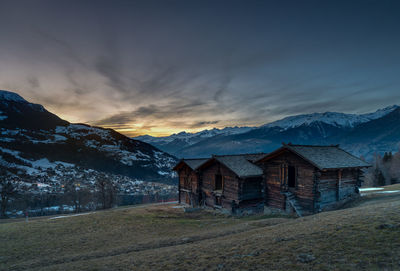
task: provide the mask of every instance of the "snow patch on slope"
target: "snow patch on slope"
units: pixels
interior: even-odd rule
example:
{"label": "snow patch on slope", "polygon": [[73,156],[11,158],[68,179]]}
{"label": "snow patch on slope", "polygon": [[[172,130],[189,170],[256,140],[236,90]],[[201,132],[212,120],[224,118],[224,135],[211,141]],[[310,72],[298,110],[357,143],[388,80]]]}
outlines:
{"label": "snow patch on slope", "polygon": [[59,166],[65,167],[66,168],[71,167],[75,167],[74,164],[58,161],[50,162],[47,158],[43,158],[38,160],[32,160],[26,159],[20,156],[20,152],[15,150],[5,149],[7,148],[0,147],[0,152],[5,153],[14,156],[14,158],[26,164],[24,165],[8,162],[3,159],[0,153],[0,165],[6,166],[10,168],[17,168],[25,171],[29,175],[45,175],[44,170],[50,169],[54,169]]}
{"label": "snow patch on slope", "polygon": [[55,130],[55,133],[59,135],[63,135],[63,134],[67,135],[72,138],[79,139],[83,137],[84,136],[91,135],[95,135],[99,136],[104,140],[112,140],[112,138],[109,130],[98,128],[96,127],[92,127],[80,124],[71,124],[67,126],[57,126]]}

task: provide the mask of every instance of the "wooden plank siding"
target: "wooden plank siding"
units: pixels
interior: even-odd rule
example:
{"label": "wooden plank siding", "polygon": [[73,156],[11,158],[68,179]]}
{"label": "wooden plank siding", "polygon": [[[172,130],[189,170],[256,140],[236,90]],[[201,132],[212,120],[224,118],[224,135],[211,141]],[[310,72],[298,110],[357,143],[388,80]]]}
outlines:
{"label": "wooden plank siding", "polygon": [[264,180],[266,189],[265,194],[266,192],[265,201],[266,205],[274,208],[285,209],[285,204],[286,200],[284,195],[281,192],[281,164],[276,162],[271,162],[267,164],[260,164],[263,168],[264,172]]}
{"label": "wooden plank siding", "polygon": [[[221,207],[235,213],[237,208],[251,208],[255,206],[259,209],[260,203],[263,207],[263,195],[261,191],[262,185],[262,177],[240,178],[237,175],[224,165],[216,161],[215,162],[201,170],[202,190],[206,206],[212,207],[216,207],[216,197],[221,197]],[[215,191],[215,181],[216,175],[221,175],[223,180],[223,187],[222,191]]]}
{"label": "wooden plank siding", "polygon": [[[239,200],[239,178],[230,170],[219,162],[215,162],[207,167],[201,170],[202,187],[202,191],[205,196],[205,205],[212,207],[216,206],[216,197],[221,197],[221,208],[232,209],[232,201],[237,203]],[[215,179],[216,175],[221,175],[223,183],[222,191],[215,192]]]}
{"label": "wooden plank siding", "polygon": [[185,203],[194,206],[198,206],[199,204],[199,177],[197,173],[189,167],[187,165],[183,165],[179,171],[178,170],[179,182],[179,202],[181,203]]}
{"label": "wooden plank siding", "polygon": [[266,205],[275,208],[286,209],[286,197],[281,193],[288,190],[289,190],[287,182],[287,174],[283,169],[288,166],[292,166],[295,167],[296,177],[296,183],[295,188],[291,190],[299,204],[305,209],[312,211],[314,210],[315,192],[315,181],[314,183],[316,169],[314,166],[298,156],[288,151],[287,151],[265,162],[261,161],[257,164],[264,169],[264,179],[266,190]]}
{"label": "wooden plank siding", "polygon": [[359,169],[345,169],[341,170],[337,169],[335,170],[330,170],[321,172],[318,182],[318,189],[319,195],[317,203],[320,209],[323,209],[338,202],[358,195],[357,188],[359,184]]}

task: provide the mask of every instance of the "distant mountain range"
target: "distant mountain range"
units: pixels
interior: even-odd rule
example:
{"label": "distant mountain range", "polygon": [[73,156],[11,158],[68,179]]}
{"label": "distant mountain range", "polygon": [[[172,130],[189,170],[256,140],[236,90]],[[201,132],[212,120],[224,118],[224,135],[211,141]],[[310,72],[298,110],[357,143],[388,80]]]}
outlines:
{"label": "distant mountain range", "polygon": [[[134,182],[141,181],[152,181],[168,183],[173,183],[174,177],[171,167],[176,163],[177,159],[171,155],[147,143],[129,138],[111,129],[105,129],[82,124],[72,124],[47,111],[43,106],[30,103],[17,94],[9,91],[0,91],[0,167],[5,167],[9,171],[25,180],[42,180],[48,184],[59,185],[68,173],[70,178],[81,179],[85,176],[94,176],[100,173],[113,174],[123,176]],[[70,172],[77,172],[71,176]]]}
{"label": "distant mountain range", "polygon": [[375,152],[398,151],[400,141],[400,106],[394,105],[376,111],[376,112],[358,115],[333,112],[307,114],[292,116],[257,127],[229,127],[222,129],[205,130],[197,133],[187,133],[183,132],[166,137],[139,136],[135,138],[151,144],[178,157],[205,157],[214,154],[229,154],[263,152],[269,152],[280,146],[282,142],[290,142],[296,144],[341,144],[342,147],[356,155],[371,159]]}
{"label": "distant mountain range", "polygon": [[143,141],[153,145],[167,152],[172,153],[178,153],[179,150],[203,141],[207,139],[222,135],[232,135],[244,133],[249,131],[253,129],[252,127],[228,127],[221,129],[216,128],[209,130],[204,130],[197,133],[193,133],[181,132],[177,134],[173,134],[169,136],[163,137],[154,137],[147,135],[139,136],[134,138],[134,139]]}

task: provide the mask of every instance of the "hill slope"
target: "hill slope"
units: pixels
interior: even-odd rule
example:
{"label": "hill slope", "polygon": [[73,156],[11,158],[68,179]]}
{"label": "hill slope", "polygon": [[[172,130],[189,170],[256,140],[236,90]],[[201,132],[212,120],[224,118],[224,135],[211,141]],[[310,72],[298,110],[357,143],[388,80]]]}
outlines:
{"label": "hill slope", "polygon": [[382,117],[359,125],[354,129],[350,131],[338,140],[344,146],[348,146],[352,149],[354,153],[363,154],[365,155],[365,150],[373,150],[374,152],[381,153],[388,151],[399,150],[400,146],[400,108],[399,108]]}
{"label": "hill slope", "polygon": [[57,116],[47,111],[42,105],[29,103],[19,95],[15,93],[3,90],[0,90],[0,124],[3,129],[22,129],[38,131],[42,129],[46,130],[49,129],[53,129],[57,126],[63,126],[68,125],[68,122],[61,119]]}
{"label": "hill slope", "polygon": [[184,213],[182,209],[174,208],[170,205],[118,209],[79,216],[53,219],[39,218],[26,223],[22,220],[9,223],[0,224],[0,239],[4,241],[0,247],[0,269],[11,270],[133,270],[265,270],[267,266],[269,270],[398,270],[400,258],[398,251],[400,247],[400,194],[393,193],[389,195],[382,194],[368,196],[355,203],[353,208],[334,211],[296,219],[283,217],[256,216],[241,218],[233,218],[204,211],[192,213]]}
{"label": "hill slope", "polygon": [[43,106],[29,103],[17,94],[6,91],[0,91],[0,166],[4,167],[25,180],[38,181],[38,179],[50,186],[59,186],[68,172],[76,172],[75,179],[81,179],[86,170],[91,170],[93,175],[102,172],[126,176],[134,180],[166,182],[170,183],[174,181],[174,176],[171,168],[176,162],[176,158],[158,149],[147,143],[131,139],[111,129],[105,129],[82,124],[72,124],[45,110]]}

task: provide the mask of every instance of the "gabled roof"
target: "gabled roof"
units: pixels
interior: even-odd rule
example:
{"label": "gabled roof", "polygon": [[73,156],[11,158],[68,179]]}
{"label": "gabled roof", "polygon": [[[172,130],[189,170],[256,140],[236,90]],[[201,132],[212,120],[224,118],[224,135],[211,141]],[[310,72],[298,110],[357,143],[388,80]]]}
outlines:
{"label": "gabled roof", "polygon": [[245,157],[248,160],[252,162],[254,162],[262,158],[263,157],[265,157],[266,153],[255,153],[253,154],[240,154],[240,155]]}
{"label": "gabled roof", "polygon": [[208,160],[207,158],[203,158],[201,159],[183,159],[183,160],[188,166],[194,170],[195,170],[201,165]]}
{"label": "gabled roof", "polygon": [[354,168],[369,167],[370,165],[364,161],[357,157],[347,152],[342,149],[337,145],[320,146],[308,145],[301,145],[283,144],[283,146],[277,150],[273,152],[258,160],[258,161],[263,160],[263,161],[268,160],[274,157],[281,152],[285,150],[291,151],[304,159],[316,167],[321,170],[332,169],[350,168]]}
{"label": "gabled roof", "polygon": [[266,154],[242,154],[240,155],[214,155],[213,158],[219,162],[224,165],[237,175],[237,176],[242,178],[249,177],[262,176],[263,172],[261,168],[251,162],[258,160]]}
{"label": "gabled roof", "polygon": [[210,159],[208,158],[200,158],[196,159],[181,159],[178,163],[173,169],[173,170],[177,170],[178,169],[180,165],[185,164],[191,168],[193,170],[195,170],[204,163],[208,160]]}

